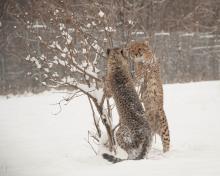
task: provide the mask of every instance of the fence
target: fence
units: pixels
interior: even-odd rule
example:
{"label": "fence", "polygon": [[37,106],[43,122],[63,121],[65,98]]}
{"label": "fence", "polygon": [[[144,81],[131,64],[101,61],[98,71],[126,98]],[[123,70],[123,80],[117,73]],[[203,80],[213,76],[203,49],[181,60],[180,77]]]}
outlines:
{"label": "fence", "polygon": [[[169,33],[162,32],[160,33],[156,33],[151,38],[150,42],[155,53],[160,60],[161,64],[161,73],[162,79],[164,83],[179,83],[197,81],[217,80],[220,79],[220,35],[216,34],[204,33],[185,33],[181,32]],[[11,55],[7,53],[2,53],[0,50],[0,94],[3,95],[11,93],[15,94],[20,93],[24,93],[25,91],[32,92],[36,93],[45,90],[45,87],[40,84],[34,77],[28,76],[27,72],[34,72],[32,66],[26,62],[22,55]],[[19,43],[14,42],[15,47],[18,46],[17,49],[21,51],[23,47],[19,47]],[[141,32],[136,38],[141,38]]]}

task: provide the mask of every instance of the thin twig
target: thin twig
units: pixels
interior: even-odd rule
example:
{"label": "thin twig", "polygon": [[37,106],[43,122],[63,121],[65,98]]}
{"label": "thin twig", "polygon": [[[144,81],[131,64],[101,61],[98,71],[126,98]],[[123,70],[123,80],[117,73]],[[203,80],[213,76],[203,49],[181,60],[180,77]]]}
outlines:
{"label": "thin twig", "polygon": [[87,141],[90,146],[95,154],[96,156],[98,154],[91,143],[90,142],[90,132],[88,130],[88,137]]}
{"label": "thin twig", "polygon": [[87,96],[90,104],[91,110],[92,108],[93,118],[94,124],[99,137],[100,139],[101,135],[101,131],[98,123],[97,122],[95,118],[95,112],[93,106],[93,105],[90,98]]}

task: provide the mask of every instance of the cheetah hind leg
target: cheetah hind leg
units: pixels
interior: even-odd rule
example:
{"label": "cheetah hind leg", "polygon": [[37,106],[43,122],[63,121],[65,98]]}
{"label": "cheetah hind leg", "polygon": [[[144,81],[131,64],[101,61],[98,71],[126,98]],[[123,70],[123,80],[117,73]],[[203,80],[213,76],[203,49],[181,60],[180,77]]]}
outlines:
{"label": "cheetah hind leg", "polygon": [[162,110],[160,113],[160,127],[159,134],[161,138],[163,147],[163,152],[165,152],[169,151],[170,147],[170,137],[168,124],[166,116],[164,111]]}

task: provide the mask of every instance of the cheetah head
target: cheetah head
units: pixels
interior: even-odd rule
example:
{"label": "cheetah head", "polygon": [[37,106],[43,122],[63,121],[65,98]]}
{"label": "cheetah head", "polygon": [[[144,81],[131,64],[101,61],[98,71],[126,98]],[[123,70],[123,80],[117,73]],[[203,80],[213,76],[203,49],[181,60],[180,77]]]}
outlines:
{"label": "cheetah head", "polygon": [[132,60],[137,63],[152,63],[154,60],[154,56],[152,51],[151,50],[148,42],[133,42],[129,44],[127,48],[129,55],[131,59]]}
{"label": "cheetah head", "polygon": [[119,67],[119,66],[123,66],[127,67],[128,63],[128,60],[124,53],[124,49],[118,48],[113,48],[111,49],[107,49],[107,61],[110,66]]}

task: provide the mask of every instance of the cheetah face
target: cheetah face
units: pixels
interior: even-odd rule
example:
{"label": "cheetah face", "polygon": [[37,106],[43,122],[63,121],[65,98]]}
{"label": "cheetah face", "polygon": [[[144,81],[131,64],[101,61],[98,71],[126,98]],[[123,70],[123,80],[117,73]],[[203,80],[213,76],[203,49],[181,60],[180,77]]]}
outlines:
{"label": "cheetah face", "polygon": [[130,45],[129,49],[129,53],[132,60],[137,63],[150,63],[152,62],[153,54],[150,49],[148,43],[140,42],[138,43],[134,43]]}

